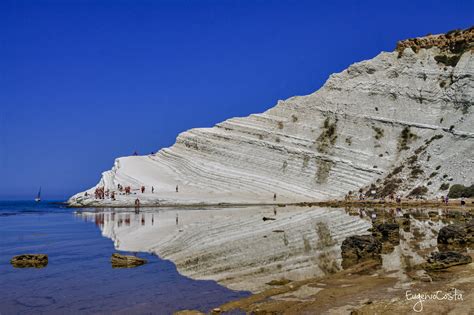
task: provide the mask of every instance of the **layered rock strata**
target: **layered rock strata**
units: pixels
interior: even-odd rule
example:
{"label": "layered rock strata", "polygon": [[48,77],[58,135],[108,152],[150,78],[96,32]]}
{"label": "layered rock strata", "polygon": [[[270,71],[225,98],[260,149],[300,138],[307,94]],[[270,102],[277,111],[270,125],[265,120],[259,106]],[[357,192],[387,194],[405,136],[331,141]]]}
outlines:
{"label": "layered rock strata", "polygon": [[[473,112],[474,88],[473,29],[450,34],[436,35],[400,42],[394,52],[382,52],[373,59],[356,63],[340,73],[331,75],[322,88],[310,95],[290,97],[263,113],[243,118],[232,118],[209,128],[192,129],[179,135],[175,144],[152,155],[117,158],[111,171],[106,171],[96,186],[71,198],[68,203],[75,206],[98,205],[132,205],[138,196],[142,205],[176,204],[263,203],[321,200],[343,197],[350,192],[354,194],[376,191],[377,198],[397,193],[406,196],[437,196],[445,194],[452,183],[471,185],[474,174],[474,117]],[[97,186],[115,192],[115,198],[94,199],[94,190]],[[118,184],[132,187],[131,195],[117,190]],[[146,188],[145,193],[138,192],[142,185]]]}

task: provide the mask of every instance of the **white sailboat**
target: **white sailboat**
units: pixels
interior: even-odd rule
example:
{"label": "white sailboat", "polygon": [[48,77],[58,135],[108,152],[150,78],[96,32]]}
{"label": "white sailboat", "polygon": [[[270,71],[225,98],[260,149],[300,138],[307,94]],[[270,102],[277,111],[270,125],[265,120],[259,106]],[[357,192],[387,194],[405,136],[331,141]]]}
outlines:
{"label": "white sailboat", "polygon": [[34,199],[36,202],[40,202],[41,200],[41,188],[40,186],[39,191],[36,198]]}

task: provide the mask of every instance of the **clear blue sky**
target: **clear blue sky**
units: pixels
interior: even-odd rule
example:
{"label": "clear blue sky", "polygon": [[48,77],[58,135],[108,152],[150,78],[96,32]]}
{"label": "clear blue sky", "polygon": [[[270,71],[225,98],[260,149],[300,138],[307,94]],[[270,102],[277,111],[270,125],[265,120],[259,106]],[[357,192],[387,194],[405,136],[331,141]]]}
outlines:
{"label": "clear blue sky", "polygon": [[96,184],[102,171],[109,169],[116,157],[130,155],[135,149],[142,154],[172,145],[178,133],[193,127],[206,127],[228,118],[263,111],[273,106],[277,100],[310,93],[318,89],[331,73],[341,71],[353,62],[371,58],[380,52],[393,50],[397,40],[471,26],[474,21],[474,1],[297,1],[91,1],[0,0],[0,199],[32,198],[41,184],[45,198],[63,198]]}

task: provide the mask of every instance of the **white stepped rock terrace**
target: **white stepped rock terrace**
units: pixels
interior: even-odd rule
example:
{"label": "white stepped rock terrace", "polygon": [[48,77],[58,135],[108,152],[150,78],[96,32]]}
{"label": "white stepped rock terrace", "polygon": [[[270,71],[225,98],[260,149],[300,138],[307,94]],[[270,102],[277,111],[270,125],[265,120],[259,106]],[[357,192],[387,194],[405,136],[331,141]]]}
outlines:
{"label": "white stepped rock terrace", "polygon": [[[356,234],[368,234],[367,229],[371,227],[370,217],[362,219],[358,216],[351,216],[341,209],[289,207],[276,207],[277,215],[271,206],[238,208],[173,210],[169,209],[142,211],[138,214],[120,211],[90,212],[81,212],[81,216],[95,220],[100,227],[104,236],[112,239],[117,250],[136,252],[148,252],[156,254],[175,263],[180,273],[194,279],[214,280],[232,289],[241,290],[259,291],[267,287],[266,283],[281,278],[297,280],[320,276],[340,270],[341,258],[340,246],[346,237]],[[263,221],[263,217],[276,219]],[[176,225],[176,214],[180,220]]]}
{"label": "white stepped rock terrace", "polygon": [[[398,176],[404,183],[397,186],[397,192],[406,195],[415,187],[423,186],[428,189],[426,194],[431,197],[446,194],[439,189],[442,183],[471,185],[474,174],[474,118],[472,106],[474,95],[474,61],[472,49],[465,51],[455,65],[445,65],[434,58],[444,53],[436,46],[428,49],[422,48],[415,53],[410,47],[402,52],[383,52],[371,60],[356,63],[340,73],[331,75],[322,88],[310,95],[291,97],[263,113],[227,120],[211,128],[192,129],[179,135],[175,144],[152,155],[123,157],[116,160],[112,169],[103,173],[99,183],[93,187],[70,198],[69,204],[73,206],[118,206],[131,205],[138,196],[142,205],[205,204],[232,203],[236,204],[273,203],[273,194],[277,194],[276,202],[316,201],[343,197],[350,191],[355,192],[372,184],[381,184],[398,165],[407,166]],[[116,191],[118,184],[132,187],[137,195],[116,195],[116,200],[94,200],[94,191],[97,186]],[[146,186],[145,194],[138,193],[138,187]],[[410,164],[406,160],[414,155],[417,161]],[[156,189],[153,195],[150,190],[152,186]],[[412,177],[414,167],[418,173]],[[174,192],[177,184],[180,192]]]}

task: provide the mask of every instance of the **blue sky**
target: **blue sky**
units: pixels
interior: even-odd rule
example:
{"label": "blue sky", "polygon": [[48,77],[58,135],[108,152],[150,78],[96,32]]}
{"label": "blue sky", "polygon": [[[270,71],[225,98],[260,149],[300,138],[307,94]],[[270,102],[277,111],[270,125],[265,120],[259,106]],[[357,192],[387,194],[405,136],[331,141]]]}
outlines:
{"label": "blue sky", "polygon": [[373,57],[381,51],[393,51],[397,40],[471,26],[474,20],[474,1],[269,1],[67,1],[10,1],[0,0],[0,199],[32,198],[41,184],[45,198],[63,198],[96,184],[102,171],[109,169],[116,157],[130,155],[135,150],[145,154],[173,144],[178,133],[193,127],[208,127],[227,118],[263,111],[271,107],[280,99],[311,93],[319,88],[331,73],[341,71],[352,63]]}

